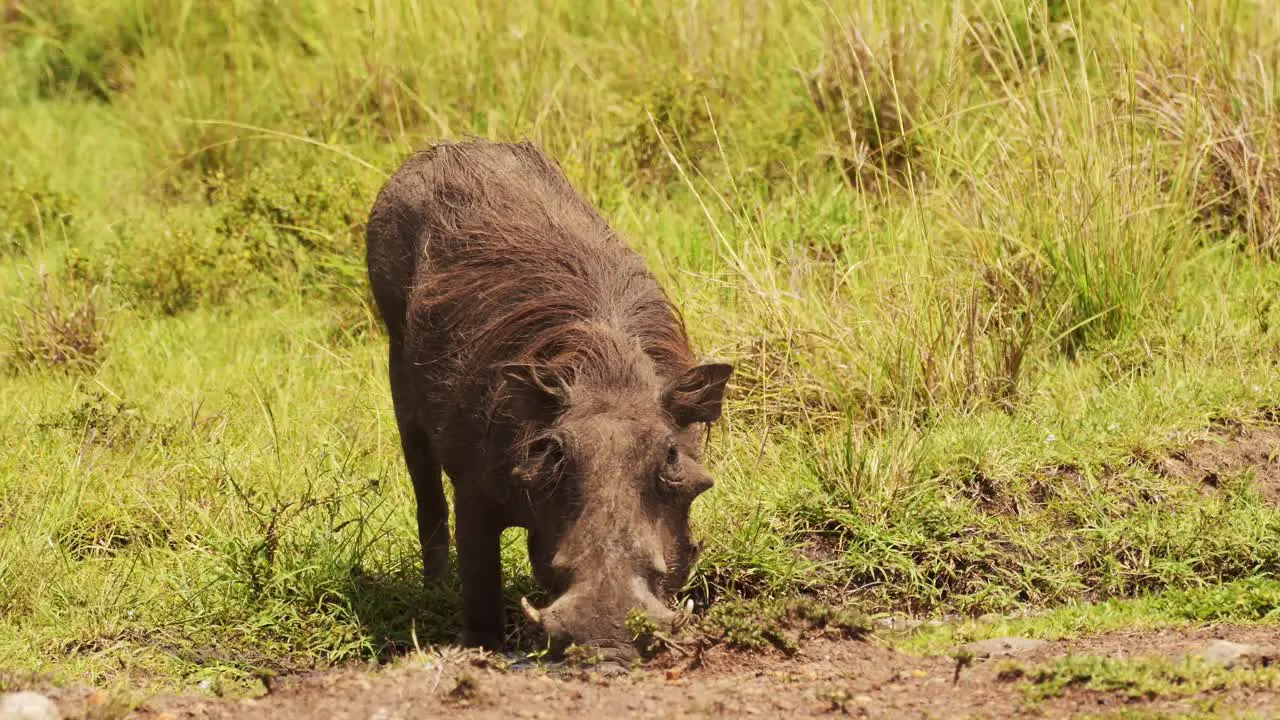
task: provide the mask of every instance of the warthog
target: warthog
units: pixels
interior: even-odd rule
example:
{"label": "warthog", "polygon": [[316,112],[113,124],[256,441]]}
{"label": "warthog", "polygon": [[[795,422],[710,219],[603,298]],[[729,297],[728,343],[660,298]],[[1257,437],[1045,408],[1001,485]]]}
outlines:
{"label": "warthog", "polygon": [[379,193],[367,227],[368,269],[377,306],[388,331],[390,384],[404,454],[415,491],[425,579],[431,583],[447,570],[449,537],[442,467],[454,486],[457,556],[463,596],[463,643],[496,649],[502,644],[504,626],[499,539],[505,527],[525,527],[534,577],[555,599],[539,611],[522,598],[525,615],[545,629],[554,649],[574,643],[625,657],[631,654],[625,619],[636,608],[662,627],[677,617],[666,603],[685,581],[698,551],[688,527],[691,502],[714,482],[700,460],[707,426],[721,415],[722,398],[733,368],[725,363],[696,364],[682,318],[645,265],[566,179],[558,167],[532,145],[472,141],[442,144],[410,157]]}

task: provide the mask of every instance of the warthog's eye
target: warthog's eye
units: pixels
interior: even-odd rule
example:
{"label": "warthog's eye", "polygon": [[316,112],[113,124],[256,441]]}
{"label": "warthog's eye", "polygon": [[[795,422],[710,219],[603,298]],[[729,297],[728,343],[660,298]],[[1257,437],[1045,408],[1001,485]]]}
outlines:
{"label": "warthog's eye", "polygon": [[521,483],[527,487],[534,487],[555,482],[563,466],[563,446],[556,436],[545,436],[534,441],[528,449],[527,458],[513,470]]}
{"label": "warthog's eye", "polygon": [[696,458],[684,455],[678,445],[673,442],[668,445],[664,464],[658,473],[657,482],[659,489],[674,497],[680,497],[690,501],[711,487],[714,481]]}
{"label": "warthog's eye", "polygon": [[665,456],[663,465],[658,474],[659,486],[667,490],[674,490],[679,487],[681,480],[681,458],[678,446],[673,443],[668,446]]}

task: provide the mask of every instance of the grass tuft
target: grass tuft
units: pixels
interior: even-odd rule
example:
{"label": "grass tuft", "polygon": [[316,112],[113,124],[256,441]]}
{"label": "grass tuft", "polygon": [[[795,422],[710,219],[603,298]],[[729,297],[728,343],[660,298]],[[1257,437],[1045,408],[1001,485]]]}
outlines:
{"label": "grass tuft", "polygon": [[72,265],[69,276],[53,279],[47,274],[42,274],[37,290],[13,319],[8,338],[10,349],[6,356],[9,367],[18,373],[42,370],[55,370],[67,372],[93,372],[104,361],[106,343],[105,332],[99,311],[98,288]]}
{"label": "grass tuft", "polygon": [[1136,77],[1136,105],[1171,146],[1171,152],[1185,165],[1183,172],[1197,220],[1212,235],[1235,238],[1243,245],[1274,260],[1280,252],[1280,131],[1273,119],[1274,96],[1272,75],[1266,68],[1266,55],[1259,49],[1215,48],[1210,38],[1189,38],[1185,30],[1172,46],[1150,51]]}
{"label": "grass tuft", "polygon": [[920,34],[909,35],[900,28],[887,31],[869,41],[854,20],[832,23],[823,56],[818,65],[805,79],[810,99],[831,133],[829,152],[850,185],[860,191],[879,192],[908,188],[921,156],[921,114],[927,100],[920,95],[926,88],[918,57],[926,52],[920,45],[923,39]]}

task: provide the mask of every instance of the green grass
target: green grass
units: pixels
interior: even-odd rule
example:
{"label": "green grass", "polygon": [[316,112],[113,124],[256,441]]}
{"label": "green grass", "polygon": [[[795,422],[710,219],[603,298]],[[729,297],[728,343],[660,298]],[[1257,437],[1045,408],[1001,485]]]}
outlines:
{"label": "green grass", "polygon": [[959,644],[996,637],[1018,636],[1052,640],[1120,630],[1146,630],[1160,628],[1193,626],[1198,624],[1271,625],[1280,624],[1280,583],[1271,578],[1253,577],[1223,584],[1186,590],[1165,590],[1130,599],[1112,599],[1094,603],[1069,602],[1047,611],[1024,617],[985,617],[923,628],[898,638],[896,645],[905,651],[926,654],[942,653]]}
{"label": "green grass", "polygon": [[1280,670],[1262,667],[1246,670],[1230,670],[1193,658],[1176,661],[1164,659],[1122,660],[1112,658],[1088,656],[1071,656],[1028,670],[1015,663],[1008,663],[1001,673],[1008,678],[1026,678],[1021,687],[1029,699],[1036,700],[1058,697],[1071,687],[1102,693],[1115,693],[1131,701],[1189,697],[1206,692],[1220,692],[1237,688],[1274,688],[1280,680]]}
{"label": "green grass", "polygon": [[[875,612],[1007,612],[1226,587],[1265,588],[1280,564],[1280,514],[1241,476],[1211,493],[1155,471],[1150,461],[1225,422],[1274,423],[1280,402],[1280,264],[1280,144],[1274,72],[1280,20],[1266,5],[1238,0],[1035,1],[795,3],[558,0],[548,3],[177,3],[113,1],[12,4],[0,33],[0,543],[0,667],[111,682],[125,676],[174,685],[367,659],[457,636],[457,596],[419,588],[413,510],[386,387],[384,342],[364,282],[361,224],[380,184],[409,151],[439,137],[535,138],[653,266],[687,317],[700,350],[738,365],[725,421],[715,430],[711,460],[719,482],[694,510],[707,549],[686,592],[700,603],[809,594]],[[509,532],[510,601],[533,589],[518,531]],[[1144,600],[1117,611],[1128,623],[1167,612]],[[1107,603],[1080,621],[1104,626]]]}

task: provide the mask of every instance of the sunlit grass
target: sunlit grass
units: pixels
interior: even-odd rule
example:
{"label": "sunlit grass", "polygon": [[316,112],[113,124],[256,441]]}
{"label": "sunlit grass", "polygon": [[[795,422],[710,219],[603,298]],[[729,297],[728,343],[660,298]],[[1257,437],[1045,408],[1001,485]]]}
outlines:
{"label": "sunlit grass", "polygon": [[[408,152],[438,137],[535,138],[645,258],[683,311],[701,353],[737,364],[728,412],[711,439],[718,486],[694,507],[705,553],[686,593],[702,607],[723,598],[811,594],[879,612],[984,614],[1187,590],[1275,574],[1280,561],[1280,514],[1238,477],[1210,494],[1144,464],[1222,421],[1273,423],[1280,403],[1280,272],[1273,260],[1280,197],[1272,74],[1280,22],[1266,6],[1247,2],[1087,4],[1078,2],[659,3],[232,3],[207,6],[114,0],[24,6],[0,30],[0,471],[0,666],[106,679],[135,672],[175,683],[384,657],[414,644],[453,641],[458,630],[456,594],[420,588],[412,504],[385,382],[385,346],[364,282],[362,223],[380,184]],[[518,530],[506,534],[510,600],[534,591]],[[1115,623],[1165,617],[1141,603]],[[532,643],[512,613],[512,643]],[[62,362],[67,347],[87,348],[84,361]],[[1076,625],[1112,627],[1100,614]]]}

